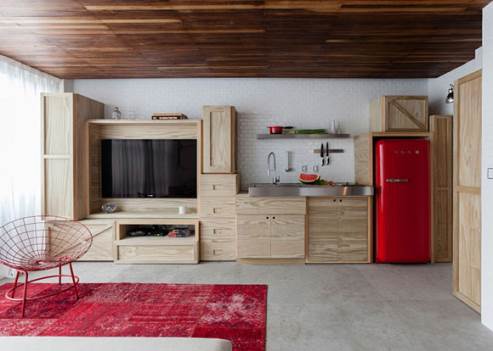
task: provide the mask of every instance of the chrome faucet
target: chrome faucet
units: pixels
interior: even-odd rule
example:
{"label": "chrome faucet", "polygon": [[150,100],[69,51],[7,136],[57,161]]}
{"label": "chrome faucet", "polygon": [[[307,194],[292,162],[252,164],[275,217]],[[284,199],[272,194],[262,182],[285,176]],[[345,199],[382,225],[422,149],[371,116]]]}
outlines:
{"label": "chrome faucet", "polygon": [[[271,179],[273,184],[278,184],[280,181],[280,176],[277,175],[276,157],[274,152],[270,152],[267,157],[267,172],[268,176],[271,176],[271,172],[274,172],[274,176]],[[271,157],[273,160],[273,166],[271,169]]]}

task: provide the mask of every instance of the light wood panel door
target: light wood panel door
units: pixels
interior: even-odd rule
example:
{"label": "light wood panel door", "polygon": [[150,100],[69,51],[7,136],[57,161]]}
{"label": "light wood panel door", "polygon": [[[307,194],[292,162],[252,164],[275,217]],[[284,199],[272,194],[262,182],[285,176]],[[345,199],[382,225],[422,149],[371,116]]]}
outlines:
{"label": "light wood panel door", "polygon": [[434,115],[430,117],[430,131],[432,135],[432,140],[431,144],[432,150],[433,203],[433,260],[436,262],[451,262],[452,260],[452,190],[453,186],[452,165],[453,157],[452,159],[453,117],[445,115]]}
{"label": "light wood panel door", "polygon": [[308,254],[307,259],[307,263],[366,263],[370,262],[371,256],[371,206],[371,199],[365,198],[310,198],[308,201],[308,246],[307,250]]}
{"label": "light wood panel door", "polygon": [[81,261],[113,261],[113,242],[115,238],[114,221],[106,220],[84,220],[80,222],[87,226],[93,237],[92,245],[88,252],[79,260]]}
{"label": "light wood panel door", "polygon": [[234,107],[230,106],[204,106],[203,109],[203,166],[203,173],[234,173],[236,170],[236,113]]}
{"label": "light wood panel door", "polygon": [[238,258],[303,258],[305,249],[305,215],[238,215],[237,220],[238,246]]}
{"label": "light wood panel door", "polygon": [[481,232],[480,228],[481,194],[480,186],[481,180],[480,174],[481,170],[481,125],[482,81],[481,70],[460,79],[456,82],[455,93],[454,164],[453,212],[454,216],[453,230],[454,234],[453,271],[453,289],[455,296],[480,313],[481,289]]}

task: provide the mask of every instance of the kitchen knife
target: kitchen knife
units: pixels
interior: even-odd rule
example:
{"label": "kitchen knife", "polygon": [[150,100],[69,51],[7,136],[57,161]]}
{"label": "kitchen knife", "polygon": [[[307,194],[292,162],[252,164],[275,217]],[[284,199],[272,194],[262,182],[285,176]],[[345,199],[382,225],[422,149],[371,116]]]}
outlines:
{"label": "kitchen knife", "polygon": [[326,157],[327,157],[326,161],[326,165],[329,165],[330,164],[330,160],[329,151],[330,153],[329,149],[329,145],[327,141],[326,144]]}
{"label": "kitchen knife", "polygon": [[324,147],[323,143],[321,143],[320,156],[322,159],[322,166],[326,165],[325,164],[324,151]]}

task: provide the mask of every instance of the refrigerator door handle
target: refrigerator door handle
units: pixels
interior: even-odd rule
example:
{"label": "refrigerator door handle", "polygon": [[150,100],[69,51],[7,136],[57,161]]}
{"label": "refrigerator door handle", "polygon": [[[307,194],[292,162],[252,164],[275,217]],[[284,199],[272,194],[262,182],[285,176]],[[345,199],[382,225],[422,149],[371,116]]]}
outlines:
{"label": "refrigerator door handle", "polygon": [[408,181],[408,179],[404,178],[386,178],[385,181],[387,183],[407,183]]}

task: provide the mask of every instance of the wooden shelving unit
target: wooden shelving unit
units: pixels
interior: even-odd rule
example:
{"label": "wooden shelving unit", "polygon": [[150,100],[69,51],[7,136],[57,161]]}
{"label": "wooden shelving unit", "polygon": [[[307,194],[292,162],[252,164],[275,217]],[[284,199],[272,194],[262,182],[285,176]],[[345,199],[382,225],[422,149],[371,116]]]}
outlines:
{"label": "wooden shelving unit", "polygon": [[339,134],[326,133],[322,134],[257,134],[257,140],[272,139],[340,139],[349,138],[352,136],[349,134]]}

